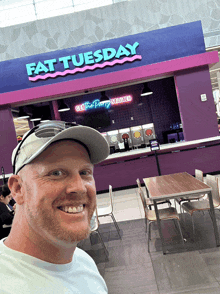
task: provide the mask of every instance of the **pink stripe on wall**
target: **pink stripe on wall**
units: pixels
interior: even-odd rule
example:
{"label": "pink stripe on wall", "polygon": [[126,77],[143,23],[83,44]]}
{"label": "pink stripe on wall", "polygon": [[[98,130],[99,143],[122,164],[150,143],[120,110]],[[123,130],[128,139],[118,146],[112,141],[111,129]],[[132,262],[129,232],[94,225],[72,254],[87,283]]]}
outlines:
{"label": "pink stripe on wall", "polygon": [[60,97],[66,95],[71,95],[85,93],[85,91],[98,90],[110,86],[114,86],[126,84],[132,81],[140,81],[147,78],[169,75],[177,71],[181,70],[205,65],[215,63],[219,61],[218,53],[217,51],[213,51],[177,59],[149,65],[118,71],[113,73],[103,74],[96,76],[65,82],[60,82],[56,84],[48,85],[27,89],[11,92],[0,94],[0,105],[18,103],[23,104],[27,101],[39,101],[43,98],[48,97]]}

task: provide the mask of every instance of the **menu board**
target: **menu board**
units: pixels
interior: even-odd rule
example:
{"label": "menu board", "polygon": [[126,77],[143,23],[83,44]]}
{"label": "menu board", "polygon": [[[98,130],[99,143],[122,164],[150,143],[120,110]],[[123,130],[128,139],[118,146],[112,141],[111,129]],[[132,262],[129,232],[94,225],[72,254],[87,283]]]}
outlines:
{"label": "menu board", "polygon": [[159,143],[157,139],[151,139],[153,140],[149,140],[151,150],[153,151],[161,149],[160,148]]}

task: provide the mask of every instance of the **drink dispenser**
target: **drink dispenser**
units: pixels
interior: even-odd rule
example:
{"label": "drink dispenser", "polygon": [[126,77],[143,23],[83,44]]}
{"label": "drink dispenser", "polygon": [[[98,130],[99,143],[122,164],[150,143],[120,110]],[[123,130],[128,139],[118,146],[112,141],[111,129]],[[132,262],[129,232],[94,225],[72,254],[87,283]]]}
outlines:
{"label": "drink dispenser", "polygon": [[119,144],[118,146],[119,140],[119,131],[117,130],[113,130],[115,131],[111,131],[107,132],[108,137],[107,138],[108,142],[110,146],[110,153],[114,153],[115,151],[119,151]]}
{"label": "drink dispenser", "polygon": [[149,140],[157,138],[156,137],[154,128],[154,124],[152,123],[148,124],[142,125],[143,132],[145,144],[148,145],[149,145]]}
{"label": "drink dispenser", "polygon": [[132,139],[133,147],[136,147],[137,148],[144,144],[145,144],[143,134],[143,130],[141,126],[137,126],[129,128],[131,129]]}
{"label": "drink dispenser", "polygon": [[125,148],[122,148],[126,151],[130,150],[132,147],[131,135],[130,128],[123,128],[125,129],[120,129],[119,132],[119,138],[121,145],[122,143],[124,144],[123,147]]}
{"label": "drink dispenser", "polygon": [[[107,133],[108,132],[102,132],[104,133],[101,133],[103,137],[107,140],[108,144],[110,141],[109,136]],[[110,145],[111,144],[109,144],[109,145]]]}

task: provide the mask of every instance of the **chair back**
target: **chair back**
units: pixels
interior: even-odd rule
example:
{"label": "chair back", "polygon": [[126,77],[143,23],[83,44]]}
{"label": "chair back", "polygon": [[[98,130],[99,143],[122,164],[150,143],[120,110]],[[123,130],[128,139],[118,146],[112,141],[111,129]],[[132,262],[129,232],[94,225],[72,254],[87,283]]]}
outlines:
{"label": "chair back", "polygon": [[203,172],[201,170],[195,169],[195,178],[203,182],[204,180],[203,176]]}
{"label": "chair back", "polygon": [[94,212],[90,222],[90,228],[91,232],[93,232],[97,230],[99,226],[98,216],[97,209],[96,207],[96,210]]}
{"label": "chair back", "polygon": [[113,194],[112,187],[113,186],[109,185],[109,192],[110,202],[112,213],[113,211]]}
{"label": "chair back", "polygon": [[141,184],[139,178],[138,177],[136,181],[139,189],[140,187],[141,189]]}
{"label": "chair back", "polygon": [[148,186],[145,186],[147,198],[149,198],[149,191],[147,187]]}
{"label": "chair back", "polygon": [[220,205],[220,201],[219,184],[219,179],[216,177],[211,175],[207,175],[206,178],[207,181],[207,185],[211,187],[212,189],[212,193],[213,203],[214,207],[218,207]]}
{"label": "chair back", "polygon": [[143,192],[142,188],[138,188],[138,193],[141,199],[144,209],[144,210],[148,210],[148,206],[147,205],[145,196]]}

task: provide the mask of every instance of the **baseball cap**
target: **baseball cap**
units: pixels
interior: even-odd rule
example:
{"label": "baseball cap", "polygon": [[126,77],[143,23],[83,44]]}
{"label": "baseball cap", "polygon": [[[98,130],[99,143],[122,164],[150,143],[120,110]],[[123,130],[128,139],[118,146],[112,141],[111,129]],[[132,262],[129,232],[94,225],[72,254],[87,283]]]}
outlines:
{"label": "baseball cap", "polygon": [[49,146],[53,143],[59,141],[69,139],[75,140],[85,146],[89,154],[90,158],[92,164],[96,164],[102,161],[108,157],[109,153],[109,147],[108,143],[101,133],[94,129],[90,127],[86,126],[78,125],[74,123],[68,123],[61,121],[48,121],[39,124],[29,131],[23,136],[22,140],[16,147],[13,151],[11,160],[13,167],[13,173],[16,174],[27,164],[34,160],[38,156]]}

